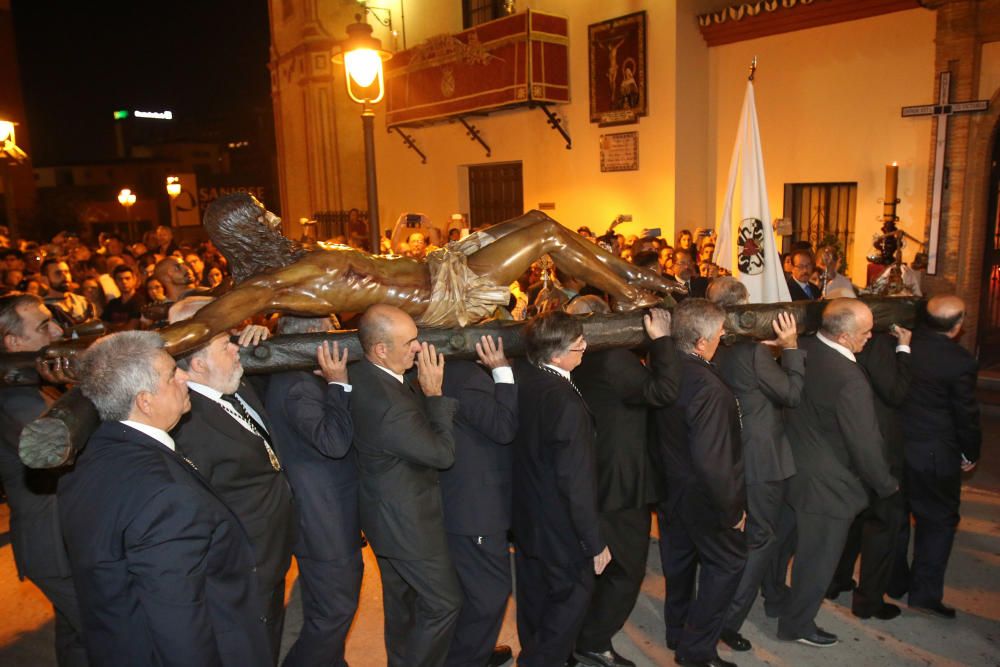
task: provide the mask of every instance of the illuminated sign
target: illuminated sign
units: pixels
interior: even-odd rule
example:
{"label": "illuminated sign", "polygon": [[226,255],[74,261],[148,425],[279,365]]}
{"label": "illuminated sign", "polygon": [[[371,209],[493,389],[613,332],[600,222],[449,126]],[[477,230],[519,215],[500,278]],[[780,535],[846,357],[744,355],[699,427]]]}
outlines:
{"label": "illuminated sign", "polygon": [[129,112],[126,110],[117,110],[113,112],[113,114],[115,120],[125,119],[129,116]]}
{"label": "illuminated sign", "polygon": [[133,113],[134,117],[139,118],[170,120],[173,118],[172,112],[168,110],[159,112],[134,110]]}

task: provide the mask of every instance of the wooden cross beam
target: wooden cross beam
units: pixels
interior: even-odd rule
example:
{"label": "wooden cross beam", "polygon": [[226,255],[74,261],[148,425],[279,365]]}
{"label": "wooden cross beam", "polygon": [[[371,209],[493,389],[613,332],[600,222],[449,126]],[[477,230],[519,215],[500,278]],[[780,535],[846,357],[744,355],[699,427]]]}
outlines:
{"label": "wooden cross beam", "polygon": [[945,173],[946,146],[949,115],[957,113],[965,113],[985,111],[989,105],[989,100],[979,100],[950,103],[950,71],[939,73],[939,87],[938,102],[934,104],[902,107],[901,117],[934,116],[937,120],[932,202],[928,246],[928,264],[927,273],[936,275],[936,268],[938,252],[941,207]]}
{"label": "wooden cross beam", "polygon": [[[33,468],[54,468],[71,463],[99,422],[95,408],[78,389],[72,389],[51,406],[47,412],[24,428],[20,435],[19,452],[22,462]],[[316,369],[316,346],[324,340],[335,340],[348,349],[352,359],[360,359],[362,355],[355,331],[280,336],[242,353],[242,363],[248,373],[271,373],[289,370]],[[779,311],[791,312],[795,315],[800,333],[816,331],[820,324],[825,301],[800,301],[783,304],[751,304],[727,308],[726,333],[727,343],[739,337],[761,339],[773,338],[772,322]],[[523,322],[489,322],[462,329],[421,329],[420,339],[433,343],[447,357],[475,358],[474,346],[483,334],[503,338],[505,353],[509,356],[524,354]],[[580,316],[590,352],[613,347],[636,347],[647,341],[642,322],[643,313]],[[913,297],[880,297],[866,296],[861,299],[872,309],[876,331],[886,331],[894,323],[911,329],[920,319],[921,300]],[[39,380],[28,371],[26,356],[0,355],[0,367],[7,363],[7,371],[0,374],[12,384],[30,384]]]}

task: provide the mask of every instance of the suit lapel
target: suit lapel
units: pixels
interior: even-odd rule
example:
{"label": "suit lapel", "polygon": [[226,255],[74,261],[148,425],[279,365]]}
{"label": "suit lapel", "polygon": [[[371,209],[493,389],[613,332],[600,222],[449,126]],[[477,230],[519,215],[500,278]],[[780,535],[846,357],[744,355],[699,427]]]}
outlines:
{"label": "suit lapel", "polygon": [[[194,412],[194,406],[198,405],[198,414],[199,420],[204,422],[210,427],[223,434],[230,439],[242,439],[252,434],[226,411],[214,401],[192,390],[190,396],[192,403],[192,412]],[[193,413],[192,420],[196,417]]]}

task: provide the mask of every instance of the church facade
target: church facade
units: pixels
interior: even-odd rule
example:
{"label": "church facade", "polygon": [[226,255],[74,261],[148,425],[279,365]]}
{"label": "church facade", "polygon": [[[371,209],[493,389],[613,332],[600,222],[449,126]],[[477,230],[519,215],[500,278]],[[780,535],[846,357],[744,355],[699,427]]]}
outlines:
{"label": "church facade", "polygon": [[[758,2],[627,0],[386,0],[371,3],[367,19],[385,48],[400,55],[386,64],[387,100],[376,105],[375,137],[379,209],[383,231],[405,213],[420,213],[445,230],[456,215],[476,226],[514,207],[540,208],[571,229],[584,225],[600,235],[618,218],[625,234],[657,229],[669,240],[681,229],[708,229],[718,225],[750,62],[757,58],[754,86],[771,215],[785,239],[817,242],[832,234],[845,250],[850,278],[863,286],[873,237],[881,228],[888,164],[898,165],[898,226],[909,235],[904,260],[923,250],[935,255],[937,276],[953,284],[970,304],[969,328],[1000,329],[1000,292],[987,276],[997,272],[997,175],[992,168],[1000,107],[1000,0],[765,0]],[[331,64],[330,53],[361,6],[352,0],[271,0],[273,97],[278,138],[281,208],[294,236],[298,219],[366,210],[364,158],[359,105],[347,99],[341,67]],[[528,81],[504,79],[503,70],[521,67],[516,55],[498,56],[497,45],[528,38]],[[989,100],[986,111],[939,114],[941,73],[949,73],[949,102]],[[474,21],[504,16],[537,13],[505,33]],[[481,83],[499,71],[492,94],[510,84],[512,97],[486,99]],[[937,169],[938,125],[948,118],[941,168]],[[421,81],[435,89],[429,100],[403,88]],[[903,115],[902,108],[929,105],[925,115]],[[932,218],[937,220],[938,244],[930,244]],[[483,75],[468,77],[469,68],[479,67]]]}

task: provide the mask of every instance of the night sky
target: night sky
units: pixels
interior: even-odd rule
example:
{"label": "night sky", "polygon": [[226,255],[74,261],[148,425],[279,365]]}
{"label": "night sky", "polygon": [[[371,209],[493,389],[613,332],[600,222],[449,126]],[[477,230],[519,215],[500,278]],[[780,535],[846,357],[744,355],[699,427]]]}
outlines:
{"label": "night sky", "polygon": [[[114,109],[172,110],[178,127],[188,136],[239,134],[242,127],[254,123],[248,109],[270,109],[268,0],[209,0],[62,2],[51,0],[13,0],[12,7],[20,70],[34,164],[41,165],[114,158]],[[216,136],[223,140],[238,137]]]}

